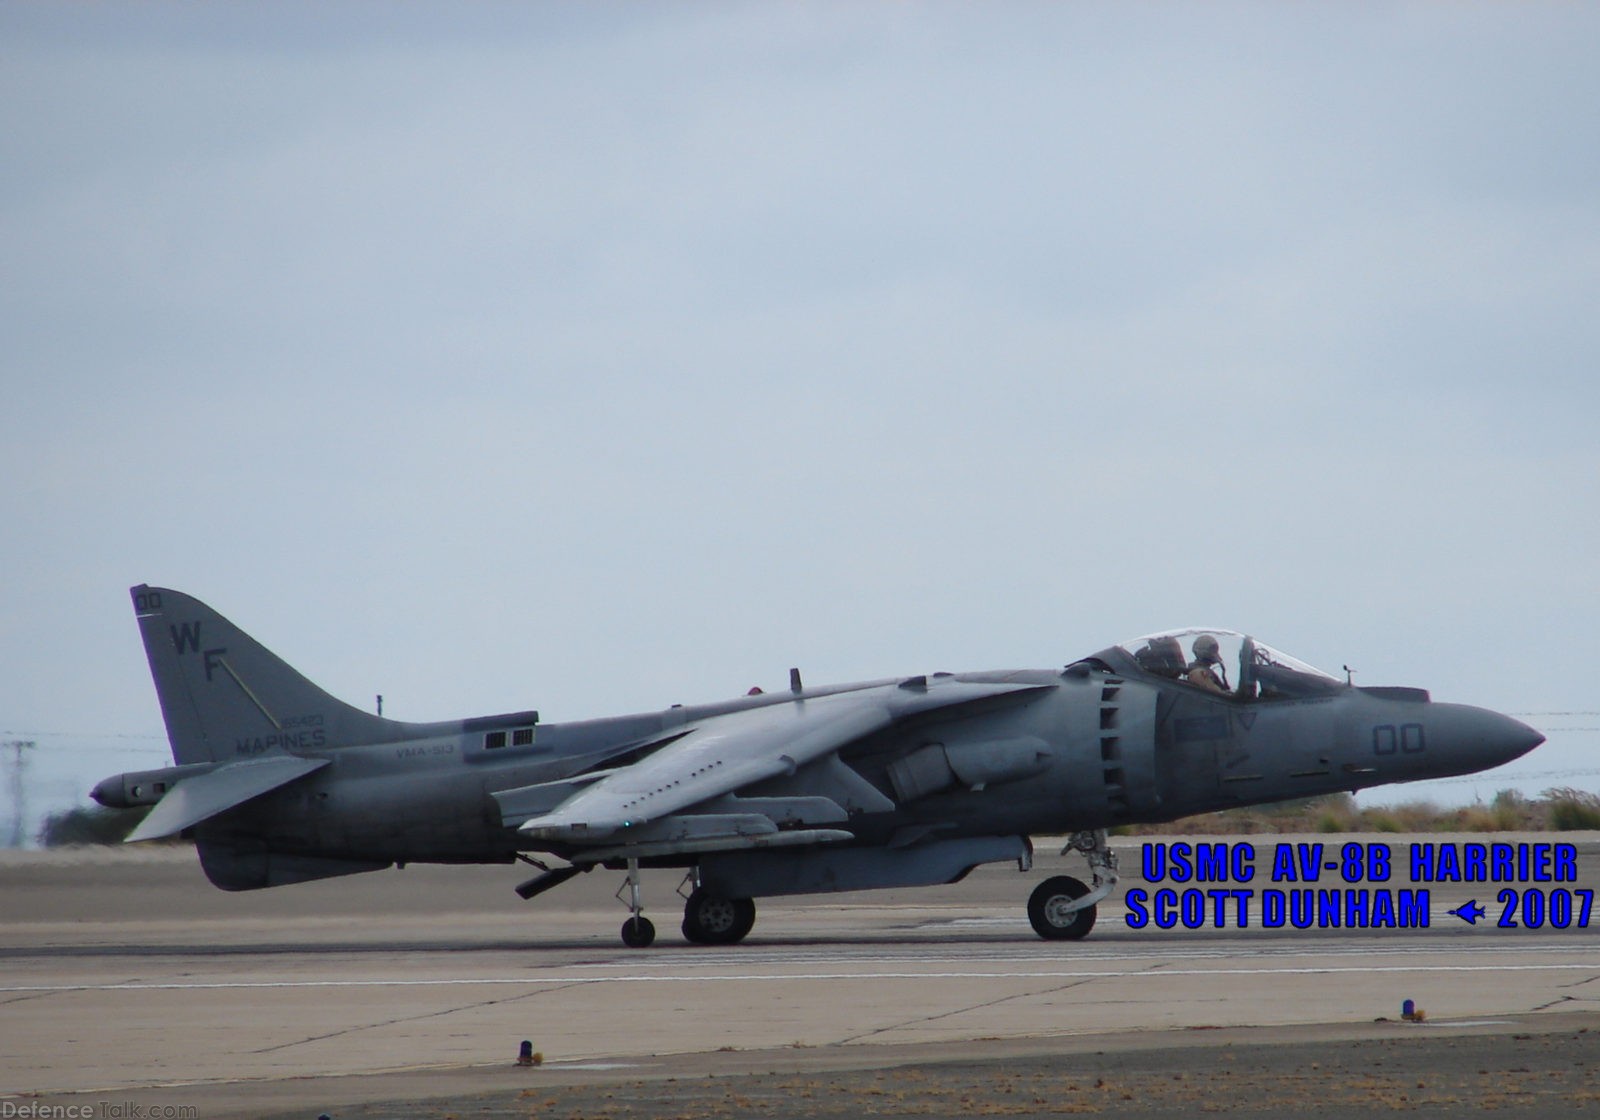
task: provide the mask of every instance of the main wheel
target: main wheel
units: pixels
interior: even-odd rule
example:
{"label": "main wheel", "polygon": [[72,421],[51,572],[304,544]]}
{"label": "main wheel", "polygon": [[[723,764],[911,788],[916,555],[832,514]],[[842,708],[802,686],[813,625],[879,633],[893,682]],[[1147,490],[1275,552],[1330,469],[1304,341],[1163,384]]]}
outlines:
{"label": "main wheel", "polygon": [[1097,906],[1091,905],[1075,911],[1066,911],[1067,905],[1089,893],[1089,888],[1080,881],[1069,876],[1058,876],[1047,880],[1034,890],[1028,902],[1028,914],[1030,922],[1040,937],[1047,939],[1082,939],[1095,925]]}
{"label": "main wheel", "polygon": [[737,943],[745,937],[753,927],[756,914],[754,903],[749,899],[730,899],[712,894],[701,888],[692,893],[686,903],[682,931],[685,939],[695,944],[726,945]]}
{"label": "main wheel", "polygon": [[646,948],[653,943],[656,933],[653,923],[647,918],[640,916],[632,918],[625,922],[621,929],[621,939],[627,947],[639,949]]}

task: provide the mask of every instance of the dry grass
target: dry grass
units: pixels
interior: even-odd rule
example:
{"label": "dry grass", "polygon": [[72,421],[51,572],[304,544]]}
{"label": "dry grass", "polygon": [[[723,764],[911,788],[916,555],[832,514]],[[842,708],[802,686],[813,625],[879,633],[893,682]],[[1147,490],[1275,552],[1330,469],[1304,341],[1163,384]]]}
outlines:
{"label": "dry grass", "polygon": [[1513,790],[1502,790],[1489,802],[1447,809],[1422,800],[1381,807],[1359,808],[1350,794],[1345,793],[1197,815],[1166,823],[1124,826],[1114,831],[1115,835],[1202,835],[1316,833],[1385,833],[1563,831],[1600,829],[1600,795],[1570,788],[1548,789],[1538,798],[1530,799]]}

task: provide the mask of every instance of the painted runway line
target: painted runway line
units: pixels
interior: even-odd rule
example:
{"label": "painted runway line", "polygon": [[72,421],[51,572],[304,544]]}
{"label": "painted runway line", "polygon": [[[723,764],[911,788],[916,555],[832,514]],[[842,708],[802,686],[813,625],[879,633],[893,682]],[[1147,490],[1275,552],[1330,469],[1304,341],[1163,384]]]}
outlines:
{"label": "painted runway line", "polygon": [[209,981],[156,982],[139,981],[92,984],[0,985],[0,994],[182,990],[203,990],[489,986],[535,986],[638,983],[645,984],[708,984],[813,981],[1012,979],[1018,980],[1169,979],[1175,977],[1216,977],[1332,975],[1372,975],[1406,973],[1488,973],[1555,971],[1600,971],[1600,962],[1564,963],[1465,965],[1318,966],[1251,968],[1104,970],[998,970],[871,972],[753,973],[737,975],[680,975],[638,974],[593,976],[471,977],[420,979]]}
{"label": "painted runway line", "polygon": [[[1597,946],[1568,939],[1561,943],[1376,946],[1365,943],[1240,947],[1236,941],[1219,947],[1176,950],[1162,946],[1076,952],[1070,955],[1074,964],[1114,961],[1251,959],[1360,956],[1367,957],[1518,955],[1552,953],[1597,953]],[[809,950],[766,950],[756,947],[717,954],[691,949],[693,967],[747,967],[751,965],[791,965],[811,962],[898,965],[913,963],[967,964],[1060,961],[1062,954],[1045,946],[997,950],[987,949],[954,955],[947,946],[903,947],[892,955],[864,952]],[[622,960],[586,963],[583,967],[605,968],[684,967],[686,958],[676,954],[657,963]]]}

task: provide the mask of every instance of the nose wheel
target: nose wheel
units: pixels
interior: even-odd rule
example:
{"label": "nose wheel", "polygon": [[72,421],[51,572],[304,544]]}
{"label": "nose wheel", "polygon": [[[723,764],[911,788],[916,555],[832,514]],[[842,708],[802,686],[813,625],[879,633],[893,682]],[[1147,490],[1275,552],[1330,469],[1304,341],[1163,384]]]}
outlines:
{"label": "nose wheel", "polygon": [[1111,850],[1104,829],[1075,833],[1061,853],[1077,850],[1085,856],[1093,875],[1093,888],[1070,876],[1052,877],[1036,888],[1030,897],[1027,909],[1030,923],[1040,937],[1050,940],[1076,940],[1085,937],[1095,925],[1098,902],[1108,896],[1117,882],[1117,858]]}
{"label": "nose wheel", "polygon": [[1030,923],[1040,937],[1051,940],[1077,940],[1087,935],[1095,924],[1098,909],[1092,904],[1076,908],[1071,905],[1089,894],[1089,888],[1078,879],[1068,876],[1057,876],[1047,880],[1034,890],[1029,900],[1027,909]]}

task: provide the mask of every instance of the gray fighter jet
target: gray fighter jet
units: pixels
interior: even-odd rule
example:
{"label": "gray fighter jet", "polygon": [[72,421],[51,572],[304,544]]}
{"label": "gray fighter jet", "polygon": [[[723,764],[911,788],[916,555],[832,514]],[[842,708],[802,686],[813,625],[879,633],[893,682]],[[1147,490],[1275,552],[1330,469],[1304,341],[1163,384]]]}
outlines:
{"label": "gray fighter jet", "polygon": [[1063,836],[1087,859],[1091,883],[1060,875],[1041,884],[1027,903],[1032,926],[1043,938],[1082,938],[1117,879],[1105,829],[1121,824],[1164,821],[1211,810],[1484,770],[1520,756],[1544,740],[1534,729],[1488,709],[1433,702],[1423,689],[1353,687],[1237,632],[1198,629],[1159,634],[1108,648],[1058,669],[922,675],[812,688],[793,670],[788,691],[594,721],[542,725],[535,711],[435,723],[397,723],[335,700],[209,607],[177,591],[140,585],[131,591],[176,765],[108,778],[92,794],[104,806],[154,806],[129,840],[191,835],[209,881],[226,890],[256,889],[416,863],[532,863],[540,872],[515,889],[528,899],[598,866],[626,872],[626,944],[648,946],[655,929],[641,911],[640,869],[682,868],[689,892],[681,932],[694,944],[735,944],[753,928],[756,897],[953,883],[981,864],[1011,860],[1030,870],[1033,834]]}

